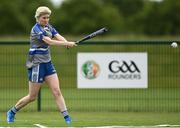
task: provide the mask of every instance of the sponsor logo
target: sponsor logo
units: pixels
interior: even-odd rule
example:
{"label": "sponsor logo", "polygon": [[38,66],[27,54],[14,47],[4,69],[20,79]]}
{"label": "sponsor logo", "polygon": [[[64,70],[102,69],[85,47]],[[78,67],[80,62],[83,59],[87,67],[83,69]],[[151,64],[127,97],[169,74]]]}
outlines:
{"label": "sponsor logo", "polygon": [[127,62],[128,61],[121,60],[123,61],[114,60],[110,62],[108,66],[109,66],[109,71],[112,72],[108,74],[108,78],[111,79],[141,79],[141,72],[139,68],[135,62],[131,60]]}
{"label": "sponsor logo", "polygon": [[82,74],[85,78],[89,79],[93,79],[97,78],[100,72],[100,68],[98,64],[94,61],[88,61],[84,63],[81,68]]}
{"label": "sponsor logo", "polygon": [[140,74],[140,71],[138,67],[137,66],[134,61],[130,61],[130,64],[129,64],[125,61],[120,62],[116,60],[114,60],[110,62],[109,66],[109,70],[113,73],[117,73],[121,71],[123,73],[131,72],[129,73],[139,72]]}

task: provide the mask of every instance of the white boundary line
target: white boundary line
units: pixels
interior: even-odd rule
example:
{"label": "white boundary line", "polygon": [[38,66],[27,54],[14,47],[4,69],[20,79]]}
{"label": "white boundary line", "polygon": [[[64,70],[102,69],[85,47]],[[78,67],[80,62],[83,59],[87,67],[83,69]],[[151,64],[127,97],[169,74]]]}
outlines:
{"label": "white boundary line", "polygon": [[40,128],[49,128],[40,124],[32,124]]}
{"label": "white boundary line", "polygon": [[[160,125],[146,126],[102,126],[88,127],[80,127],[83,128],[155,128],[170,127],[180,127],[180,125],[174,125],[166,124],[162,124]],[[0,127],[1,128],[35,128],[36,127],[41,128],[49,128],[46,126],[44,126],[40,124],[33,124],[35,127]],[[48,127],[51,128],[65,128],[63,127]],[[79,127],[67,127],[70,128],[81,128]]]}
{"label": "white boundary line", "polygon": [[85,127],[88,128],[156,128],[169,127],[180,127],[180,125],[176,125],[164,124],[160,124],[162,125],[157,125],[147,126],[149,125],[145,126],[101,126],[97,127],[99,126],[95,127]]}
{"label": "white boundary line", "polygon": [[162,127],[180,127],[180,125],[176,125],[164,124],[160,124],[162,125],[157,125],[155,126]]}
{"label": "white boundary line", "polygon": [[16,127],[12,126],[14,127],[0,127],[1,128],[36,128],[34,127]]}

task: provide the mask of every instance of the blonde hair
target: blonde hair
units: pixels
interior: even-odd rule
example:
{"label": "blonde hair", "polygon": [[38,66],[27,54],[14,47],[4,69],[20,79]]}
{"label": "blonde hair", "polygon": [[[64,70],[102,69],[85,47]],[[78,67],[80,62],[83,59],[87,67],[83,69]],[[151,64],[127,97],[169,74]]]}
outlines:
{"label": "blonde hair", "polygon": [[51,11],[48,7],[44,6],[41,6],[37,8],[35,15],[36,20],[38,23],[38,18],[42,15],[47,14],[51,15]]}

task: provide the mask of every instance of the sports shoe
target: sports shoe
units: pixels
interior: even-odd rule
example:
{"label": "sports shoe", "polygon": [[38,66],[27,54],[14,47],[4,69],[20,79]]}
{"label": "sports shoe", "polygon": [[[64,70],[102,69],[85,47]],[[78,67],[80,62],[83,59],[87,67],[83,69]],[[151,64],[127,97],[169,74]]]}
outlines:
{"label": "sports shoe", "polygon": [[68,115],[64,117],[66,123],[69,124],[72,122],[71,117]]}
{"label": "sports shoe", "polygon": [[15,114],[15,113],[10,110],[7,112],[7,122],[9,123],[13,123],[14,122]]}

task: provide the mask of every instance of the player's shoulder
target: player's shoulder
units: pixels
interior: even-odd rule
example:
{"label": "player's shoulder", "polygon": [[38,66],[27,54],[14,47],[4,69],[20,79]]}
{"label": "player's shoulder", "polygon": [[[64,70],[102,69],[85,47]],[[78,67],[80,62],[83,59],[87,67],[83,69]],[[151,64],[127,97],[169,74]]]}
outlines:
{"label": "player's shoulder", "polygon": [[31,33],[38,33],[42,32],[39,24],[37,22],[32,28]]}
{"label": "player's shoulder", "polygon": [[46,25],[49,27],[53,27],[53,25],[51,24]]}
{"label": "player's shoulder", "polygon": [[53,25],[49,24],[47,25],[50,30],[54,29]]}

